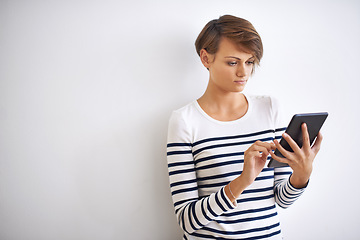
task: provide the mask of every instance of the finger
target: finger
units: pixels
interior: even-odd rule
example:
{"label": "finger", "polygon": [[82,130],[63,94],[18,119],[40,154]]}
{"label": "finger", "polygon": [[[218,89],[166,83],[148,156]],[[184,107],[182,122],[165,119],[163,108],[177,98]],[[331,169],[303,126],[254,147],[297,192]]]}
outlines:
{"label": "finger", "polygon": [[263,152],[260,157],[261,160],[266,162],[268,157],[270,154],[270,152],[266,153]]}
{"label": "finger", "polygon": [[277,140],[274,140],[274,142],[276,146],[276,147],[285,158],[290,159],[291,157],[291,152],[290,152],[283,148]]}
{"label": "finger", "polygon": [[286,133],[285,134],[284,132],[283,137],[289,145],[293,151],[294,153],[299,154],[301,153],[301,150],[297,143]]}
{"label": "finger", "polygon": [[303,144],[303,149],[304,147],[305,152],[307,152],[311,149],[309,135],[307,127],[307,124],[305,123],[303,123],[301,127],[302,127]]}
{"label": "finger", "polygon": [[270,153],[271,157],[277,161],[283,163],[285,163],[289,165],[289,164],[292,162],[288,160],[288,159],[280,157],[275,155],[275,153],[271,152]]}
{"label": "finger", "polygon": [[258,151],[262,151],[260,152],[264,151],[267,152],[271,151],[272,147],[273,148],[271,143],[264,142],[258,141],[257,141],[252,145],[250,146],[248,150],[253,151],[253,150]]}
{"label": "finger", "polygon": [[312,148],[310,149],[313,149],[316,155],[318,152],[319,152],[322,140],[323,140],[323,136],[320,131],[317,136],[316,140]]}
{"label": "finger", "polygon": [[272,144],[268,142],[265,142],[257,141],[253,144],[255,145],[264,147],[268,149],[269,150],[271,150],[272,147],[271,146]]}
{"label": "finger", "polygon": [[249,157],[262,157],[262,152],[267,152],[267,149],[263,147],[256,144],[251,145],[245,152],[245,155]]}
{"label": "finger", "polygon": [[253,147],[252,145],[251,151],[261,152],[267,155],[268,155],[271,150],[272,149],[269,149],[266,147],[258,145],[254,145]]}
{"label": "finger", "polygon": [[271,150],[276,150],[276,146],[274,142],[269,143],[271,144]]}

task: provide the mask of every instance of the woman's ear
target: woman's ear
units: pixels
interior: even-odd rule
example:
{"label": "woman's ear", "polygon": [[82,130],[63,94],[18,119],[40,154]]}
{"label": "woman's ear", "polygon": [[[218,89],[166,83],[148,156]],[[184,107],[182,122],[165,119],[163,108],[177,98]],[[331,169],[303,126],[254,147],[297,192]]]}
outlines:
{"label": "woman's ear", "polygon": [[209,69],[212,57],[205,49],[201,49],[200,52],[200,58],[203,65],[208,69]]}

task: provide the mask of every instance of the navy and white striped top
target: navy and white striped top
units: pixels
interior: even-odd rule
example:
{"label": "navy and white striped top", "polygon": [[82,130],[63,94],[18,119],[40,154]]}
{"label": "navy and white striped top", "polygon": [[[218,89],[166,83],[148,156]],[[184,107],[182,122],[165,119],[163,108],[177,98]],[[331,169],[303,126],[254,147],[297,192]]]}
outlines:
{"label": "navy and white striped top", "polygon": [[244,152],[257,140],[271,142],[274,138],[279,139],[285,129],[280,120],[277,102],[274,98],[263,96],[246,96],[249,104],[247,113],[240,119],[228,122],[218,121],[207,115],[195,101],[180,109],[173,112],[169,122],[167,153],[170,187],[177,220],[184,233],[183,239],[282,239],[279,220],[275,203],[282,208],[288,207],[300,196],[304,189],[296,189],[288,182],[291,171],[289,167],[273,169],[265,167],[256,179],[240,196],[234,205],[225,194],[224,187],[243,172]]}

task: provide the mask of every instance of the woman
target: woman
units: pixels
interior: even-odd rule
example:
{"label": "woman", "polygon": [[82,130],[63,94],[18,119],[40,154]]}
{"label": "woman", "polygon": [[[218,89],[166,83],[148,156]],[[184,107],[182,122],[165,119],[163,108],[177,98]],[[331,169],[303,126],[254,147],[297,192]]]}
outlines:
{"label": "woman", "polygon": [[[208,23],[199,35],[195,44],[202,63],[209,70],[209,81],[205,93],[197,100],[180,109],[173,112],[169,122],[167,151],[170,186],[176,215],[180,226],[184,231],[184,239],[282,239],[280,226],[275,203],[284,209],[299,198],[307,185],[312,169],[312,163],[320,147],[322,137],[320,133],[312,148],[309,142],[306,125],[302,126],[304,138],[304,146],[300,149],[292,139],[283,133],[285,129],[278,111],[278,103],[274,98],[266,96],[247,96],[242,93],[250,76],[254,70],[254,66],[259,64],[263,51],[261,38],[249,21],[229,15],[225,15]],[[281,162],[288,163],[290,167],[278,168],[266,168],[266,162],[272,157]],[[277,141],[282,135],[288,142],[295,152],[288,152],[281,147]],[[273,152],[277,147],[285,158],[276,157]]]}

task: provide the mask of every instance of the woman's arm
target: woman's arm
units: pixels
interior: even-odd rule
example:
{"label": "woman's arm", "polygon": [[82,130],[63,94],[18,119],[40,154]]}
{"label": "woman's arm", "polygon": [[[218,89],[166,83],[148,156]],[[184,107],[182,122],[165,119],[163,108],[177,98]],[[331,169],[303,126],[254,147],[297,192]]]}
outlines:
{"label": "woman's arm", "polygon": [[186,123],[180,115],[174,112],[170,120],[168,133],[167,156],[168,166],[170,186],[173,202],[178,223],[183,230],[190,234],[206,225],[222,214],[236,207],[236,203],[234,204],[230,200],[225,193],[224,187],[221,188],[216,192],[206,197],[199,198],[197,180],[191,144],[192,139],[191,132],[188,128]]}
{"label": "woman's arm", "polygon": [[287,208],[301,196],[307,185],[312,171],[312,166],[314,159],[320,148],[322,137],[320,132],[315,143],[312,147],[310,146],[309,137],[306,124],[302,124],[303,138],[303,147],[299,148],[295,141],[291,137],[286,134],[282,134],[284,138],[295,152],[287,152],[276,139],[274,142],[276,146],[285,158],[278,157],[274,153],[270,153],[273,158],[278,161],[286,163],[291,167],[279,168],[275,168],[275,179],[274,192],[276,201],[280,207]]}

